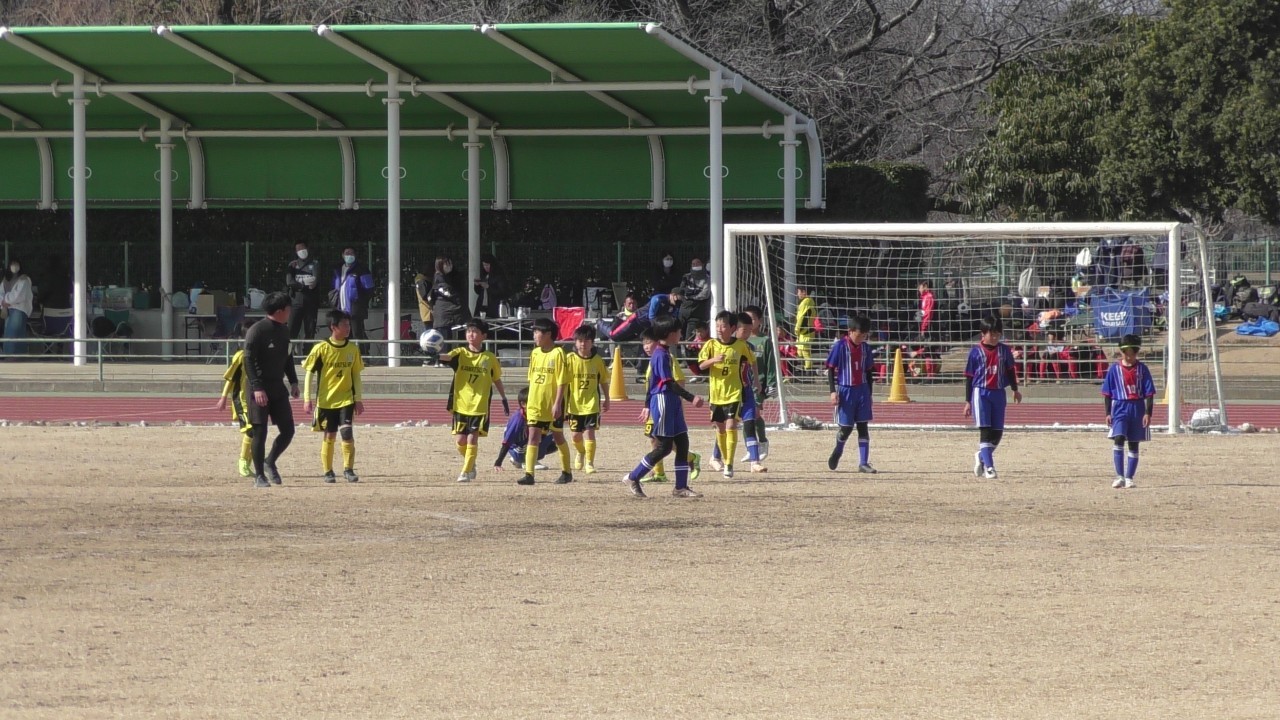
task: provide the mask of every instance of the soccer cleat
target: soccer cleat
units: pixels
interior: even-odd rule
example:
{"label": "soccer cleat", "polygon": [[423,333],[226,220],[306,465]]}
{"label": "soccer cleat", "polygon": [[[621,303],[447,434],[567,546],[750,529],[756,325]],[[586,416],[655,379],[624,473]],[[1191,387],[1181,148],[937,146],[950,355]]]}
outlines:
{"label": "soccer cleat", "polygon": [[659,475],[657,474],[651,474],[642,479],[638,482],[645,483],[664,483],[669,482],[669,478],[664,474]]}
{"label": "soccer cleat", "polygon": [[767,472],[767,468],[759,462],[752,462],[750,466],[750,473],[763,473]]}
{"label": "soccer cleat", "polygon": [[325,473],[323,478],[325,483],[336,483],[336,474],[331,470]]}
{"label": "soccer cleat", "polygon": [[460,473],[457,479],[457,483],[465,483],[470,482],[471,478],[470,473],[465,471]]}
{"label": "soccer cleat", "polygon": [[267,479],[273,484],[278,485],[282,485],[282,479],[274,462],[268,462],[264,464],[264,473]]}
{"label": "soccer cleat", "polygon": [[537,470],[545,470],[549,469],[546,465],[540,462],[539,462],[535,464],[534,469]]}
{"label": "soccer cleat", "polygon": [[726,479],[732,479],[734,475],[734,471],[732,466],[726,465],[723,470],[723,477]]}
{"label": "soccer cleat", "polygon": [[1126,480],[1123,476],[1117,476],[1113,482],[1111,487],[1115,489],[1119,489],[1124,487]]}
{"label": "soccer cleat", "polygon": [[998,473],[994,467],[986,467],[982,476],[986,479],[993,480],[998,479]]}
{"label": "soccer cleat", "polygon": [[828,461],[828,468],[833,471],[837,469],[840,460],[842,456],[842,452],[838,447],[830,454]]}
{"label": "soccer cleat", "polygon": [[769,441],[761,441],[759,444],[759,458],[762,462],[767,459],[769,455]]}
{"label": "soccer cleat", "polygon": [[253,487],[258,488],[269,488],[270,484],[267,480],[264,475],[257,475],[254,482]]}
{"label": "soccer cleat", "polygon": [[673,497],[685,499],[694,498],[700,498],[703,496],[687,486],[682,488],[674,488],[672,493]]}
{"label": "soccer cleat", "polygon": [[629,475],[625,475],[622,479],[628,486],[633,496],[641,498],[647,497],[643,490],[640,480],[632,480]]}
{"label": "soccer cleat", "polygon": [[584,472],[589,475],[597,472],[596,468],[591,464],[584,464]]}
{"label": "soccer cleat", "polygon": [[984,473],[984,465],[979,452],[975,452],[974,459],[975,457],[975,462],[973,472],[976,477],[983,477]]}
{"label": "soccer cleat", "polygon": [[254,477],[254,474],[251,461],[247,459],[241,458],[238,462],[238,472],[243,477]]}
{"label": "soccer cleat", "polygon": [[1123,482],[1123,487],[1126,489],[1130,489],[1135,487],[1136,485],[1132,478],[1125,478]]}
{"label": "soccer cleat", "polygon": [[583,470],[584,462],[582,456],[578,456],[573,459],[572,468],[574,470]]}
{"label": "soccer cleat", "polygon": [[[353,468],[345,468],[343,474],[345,480],[349,483],[354,483],[359,481],[359,478],[356,474]],[[472,477],[474,480],[474,471],[472,471]]]}
{"label": "soccer cleat", "polygon": [[[691,481],[698,479],[701,473],[701,464],[702,456],[698,453],[690,451],[688,455],[689,471],[688,479]],[[665,483],[665,476],[663,480]]]}
{"label": "soccer cleat", "polygon": [[517,479],[517,484],[522,485],[531,485],[535,484],[535,479],[532,474],[526,473],[518,480]]}
{"label": "soccer cleat", "polygon": [[573,477],[571,473],[567,471],[563,471],[555,481],[555,484],[567,484],[573,482]]}
{"label": "soccer cleat", "polygon": [[709,461],[708,465],[709,464],[713,471],[722,471],[725,467],[724,463],[719,459],[718,459],[713,456]]}
{"label": "soccer cleat", "polygon": [[878,471],[872,466],[868,463],[863,463],[858,466],[858,472],[866,474],[876,474]]}

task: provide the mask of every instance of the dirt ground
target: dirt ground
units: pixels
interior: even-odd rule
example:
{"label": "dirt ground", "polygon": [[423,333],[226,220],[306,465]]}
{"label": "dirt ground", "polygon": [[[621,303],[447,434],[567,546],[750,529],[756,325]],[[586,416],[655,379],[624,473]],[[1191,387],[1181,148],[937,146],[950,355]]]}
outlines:
{"label": "dirt ground", "polygon": [[667,486],[650,485],[651,500],[632,499],[617,479],[641,448],[635,429],[609,429],[602,438],[601,473],[558,487],[547,472],[529,489],[488,470],[498,443],[483,440],[480,481],[463,485],[444,428],[358,429],[360,484],[319,482],[317,437],[304,431],[280,465],[286,485],[258,491],[232,472],[237,439],[230,428],[8,428],[0,429],[0,543],[0,716],[18,718],[123,717],[632,718],[1275,718],[1280,711],[1280,482],[1274,469],[1276,435],[1158,438],[1145,447],[1136,490],[1112,491],[1109,445],[1101,433],[1011,433],[998,455],[1000,481],[977,480],[970,474],[974,433],[875,432],[876,476],[827,471],[828,432],[774,432],[768,475],[701,478],[702,500],[673,500]]}

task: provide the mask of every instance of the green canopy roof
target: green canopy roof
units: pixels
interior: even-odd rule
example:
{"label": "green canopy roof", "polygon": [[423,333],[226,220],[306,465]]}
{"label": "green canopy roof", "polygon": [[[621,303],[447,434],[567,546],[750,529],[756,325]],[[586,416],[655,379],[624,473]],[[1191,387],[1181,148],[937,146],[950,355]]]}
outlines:
{"label": "green canopy roof", "polygon": [[157,145],[167,124],[174,147],[173,194],[193,206],[379,206],[387,204],[387,97],[400,97],[402,205],[466,207],[468,127],[474,127],[481,151],[481,196],[495,208],[541,206],[708,207],[712,74],[723,77],[723,205],[779,208],[784,201],[784,129],[789,115],[803,154],[796,173],[798,205],[821,207],[823,194],[818,128],[802,113],[654,23],[585,25],[245,27],[0,28],[0,136],[0,207],[51,207],[72,197],[72,96],[78,74],[87,97],[87,201],[93,207],[154,205],[159,197]]}

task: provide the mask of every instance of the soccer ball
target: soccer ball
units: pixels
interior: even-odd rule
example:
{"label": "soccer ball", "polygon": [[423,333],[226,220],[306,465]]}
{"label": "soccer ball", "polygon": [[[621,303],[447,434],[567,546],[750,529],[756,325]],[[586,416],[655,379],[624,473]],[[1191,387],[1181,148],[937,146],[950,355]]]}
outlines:
{"label": "soccer ball", "polygon": [[443,335],[438,331],[434,329],[430,329],[423,332],[418,340],[422,351],[432,353],[437,352],[442,348],[444,341]]}

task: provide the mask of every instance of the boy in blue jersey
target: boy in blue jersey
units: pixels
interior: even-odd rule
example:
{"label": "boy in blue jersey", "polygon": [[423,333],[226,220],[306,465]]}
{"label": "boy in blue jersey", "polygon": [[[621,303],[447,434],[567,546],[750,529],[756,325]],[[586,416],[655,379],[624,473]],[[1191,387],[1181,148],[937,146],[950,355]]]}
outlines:
{"label": "boy in blue jersey", "polygon": [[[510,457],[517,468],[524,468],[528,441],[528,430],[526,412],[526,406],[528,399],[528,387],[521,389],[518,395],[518,410],[510,416],[505,429],[500,451],[494,466],[494,471],[502,471],[505,458]],[[538,450],[538,461],[558,449],[551,434],[542,435]]]}
{"label": "boy in blue jersey", "polygon": [[[1106,421],[1110,429],[1109,436],[1114,441],[1113,462],[1116,476],[1112,488],[1133,488],[1139,460],[1139,443],[1150,440],[1150,422],[1154,408],[1155,386],[1150,370],[1137,358],[1141,345],[1140,335],[1126,334],[1120,342],[1121,359],[1108,370],[1101,387],[1106,413]],[[1126,441],[1128,445],[1127,464],[1125,449]]]}
{"label": "boy in blue jersey", "polygon": [[964,417],[973,416],[980,433],[979,449],[975,454],[974,475],[988,479],[998,479],[994,462],[994,452],[1002,439],[1007,399],[1005,388],[1012,388],[1015,403],[1021,403],[1022,395],[1018,389],[1015,360],[1009,347],[1001,342],[1002,324],[998,318],[986,317],[979,322],[980,342],[971,349],[966,366]]}
{"label": "boy in blue jersey", "polygon": [[641,417],[652,422],[652,436],[658,443],[624,479],[635,497],[646,497],[639,481],[675,448],[675,485],[672,496],[679,498],[694,498],[702,497],[688,486],[689,467],[689,436],[680,400],[690,401],[695,408],[704,406],[702,398],[691,393],[674,380],[672,348],[679,344],[680,334],[679,320],[668,316],[655,319],[652,329],[658,342],[650,358],[650,371],[647,394],[647,407]]}
{"label": "boy in blue jersey", "polygon": [[828,460],[829,470],[836,470],[843,453],[845,444],[855,427],[857,428],[859,459],[858,472],[873,474],[877,472],[869,463],[869,423],[873,417],[871,387],[874,367],[872,347],[868,341],[872,324],[869,318],[859,316],[852,319],[846,335],[833,344],[826,361],[826,365],[831,403],[835,409],[838,428],[835,446]]}

